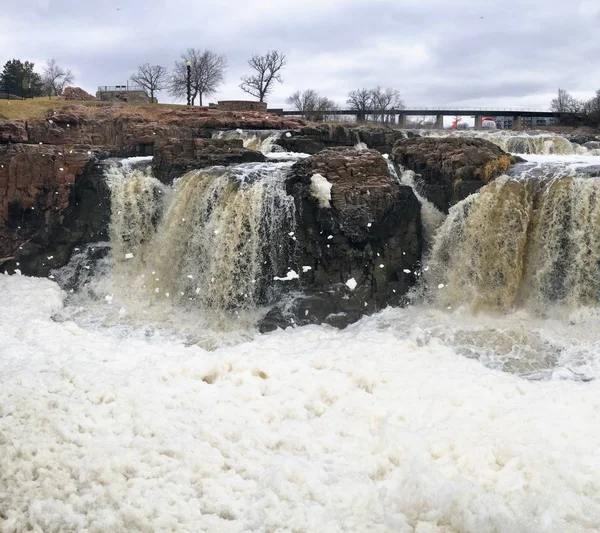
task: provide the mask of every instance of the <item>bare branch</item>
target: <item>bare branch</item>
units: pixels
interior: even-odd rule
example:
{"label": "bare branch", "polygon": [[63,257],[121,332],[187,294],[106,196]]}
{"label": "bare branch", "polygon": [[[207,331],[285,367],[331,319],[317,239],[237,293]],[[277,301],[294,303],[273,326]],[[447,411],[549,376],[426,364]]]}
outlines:
{"label": "bare branch", "polygon": [[347,103],[351,110],[355,110],[364,114],[365,114],[373,110],[373,98],[372,90],[364,88],[360,89],[354,90],[349,93],[346,103]]}
{"label": "bare branch", "polygon": [[187,62],[190,61],[190,83],[192,99],[192,105],[195,101],[196,97],[199,97],[199,105],[203,105],[203,96],[211,95],[217,92],[218,88],[224,81],[224,72],[227,66],[227,59],[225,55],[221,55],[209,50],[197,50],[191,47],[186,53],[181,56],[182,61],[176,61],[172,76],[170,87],[170,92],[173,96],[181,98],[187,95]]}
{"label": "bare branch", "polygon": [[154,93],[164,89],[167,87],[168,77],[167,69],[160,65],[150,65],[148,62],[139,66],[137,72],[133,74],[130,78],[133,82],[139,85],[150,92],[150,99],[151,103],[154,103]]}
{"label": "bare branch", "polygon": [[320,96],[314,89],[308,89],[302,92],[297,91],[291,95],[286,99],[286,102],[302,113],[302,116],[318,121],[322,121],[326,118],[327,112],[337,109],[337,105],[331,100],[329,98]]}
{"label": "bare branch", "polygon": [[70,70],[65,70],[60,67],[55,59],[49,59],[43,69],[43,73],[42,80],[46,94],[49,96],[57,96],[61,94],[63,89],[68,85],[72,84],[74,80],[74,76]]}
{"label": "bare branch", "polygon": [[258,99],[262,102],[272,89],[273,82],[276,81],[282,83],[281,71],[286,65],[286,56],[275,50],[270,50],[265,55],[261,56],[255,54],[248,62],[249,66],[256,72],[253,74],[242,76],[240,87],[243,91]]}

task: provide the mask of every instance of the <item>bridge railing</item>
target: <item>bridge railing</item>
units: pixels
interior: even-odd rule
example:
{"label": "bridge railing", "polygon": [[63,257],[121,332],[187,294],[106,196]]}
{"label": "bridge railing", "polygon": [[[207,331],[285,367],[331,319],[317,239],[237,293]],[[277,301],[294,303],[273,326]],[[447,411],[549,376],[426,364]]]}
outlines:
{"label": "bridge railing", "polygon": [[283,111],[289,114],[293,113],[298,115],[309,114],[347,114],[354,113],[371,115],[390,114],[401,114],[404,112],[412,112],[416,111],[431,112],[432,115],[438,112],[442,112],[455,111],[473,113],[498,112],[506,112],[507,114],[524,112],[531,113],[537,112],[544,113],[554,113],[551,109],[531,108],[500,108],[488,107],[484,108],[456,107],[436,107],[416,106],[414,107],[409,107],[381,110],[368,110],[362,111],[347,109],[338,109],[326,111],[304,111],[280,109],[276,111]]}
{"label": "bridge railing", "polygon": [[405,107],[393,111],[400,113],[403,111],[417,111],[421,110],[428,111],[446,111],[455,110],[475,112],[493,111],[498,112],[498,111],[515,112],[541,112],[545,113],[552,112],[552,109],[536,108],[494,107],[478,107],[476,108],[472,107],[452,106],[437,106],[433,107],[429,106],[413,106],[409,107]]}

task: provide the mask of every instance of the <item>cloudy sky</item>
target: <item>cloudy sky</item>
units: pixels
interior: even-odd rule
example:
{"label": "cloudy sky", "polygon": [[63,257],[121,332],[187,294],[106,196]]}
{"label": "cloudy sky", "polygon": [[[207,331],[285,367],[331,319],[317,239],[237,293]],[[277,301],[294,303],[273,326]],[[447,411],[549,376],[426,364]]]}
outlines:
{"label": "cloudy sky", "polygon": [[[226,55],[229,63],[224,86],[211,100],[245,98],[238,86],[240,76],[248,70],[246,60],[253,54],[277,48],[288,56],[283,84],[276,87],[269,99],[269,106],[283,107],[286,96],[298,89],[313,88],[343,105],[349,89],[377,86],[400,88],[407,106],[508,106],[546,108],[559,86],[579,97],[589,97],[600,85],[600,0],[150,0],[2,0],[0,15],[0,64],[14,57],[41,64],[51,56],[74,72],[77,84],[93,94],[98,85],[123,85],[139,63],[150,62],[170,67],[187,47],[207,48]],[[158,97],[164,102],[170,98],[165,94]]]}

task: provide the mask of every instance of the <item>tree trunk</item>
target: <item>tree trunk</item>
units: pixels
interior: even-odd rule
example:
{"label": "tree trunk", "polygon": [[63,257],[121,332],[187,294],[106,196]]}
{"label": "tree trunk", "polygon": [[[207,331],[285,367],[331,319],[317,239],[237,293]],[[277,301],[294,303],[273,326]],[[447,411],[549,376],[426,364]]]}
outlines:
{"label": "tree trunk", "polygon": [[203,104],[202,96],[202,92],[200,92],[199,95],[199,106],[202,106]]}

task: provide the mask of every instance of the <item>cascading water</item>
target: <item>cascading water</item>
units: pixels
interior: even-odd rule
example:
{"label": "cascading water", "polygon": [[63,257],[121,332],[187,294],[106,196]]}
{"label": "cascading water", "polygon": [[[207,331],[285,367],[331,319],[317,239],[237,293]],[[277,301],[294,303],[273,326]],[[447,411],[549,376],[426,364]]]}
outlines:
{"label": "cascading water", "polygon": [[269,153],[273,151],[282,151],[282,148],[275,144],[277,140],[281,137],[282,132],[269,130],[239,130],[220,131],[213,134],[213,138],[222,139],[242,139],[244,148],[261,151],[264,153]]}
{"label": "cascading water", "polygon": [[497,145],[507,152],[518,154],[553,155],[586,155],[595,156],[600,155],[600,149],[589,149],[579,144],[571,142],[564,136],[545,133],[532,133],[505,131],[484,131],[478,130],[443,132],[432,130],[424,130],[419,132],[420,136],[441,137],[454,136],[483,138]]}
{"label": "cascading water", "polygon": [[433,203],[423,196],[415,180],[416,175],[414,171],[402,169],[396,169],[394,164],[388,159],[388,166],[391,176],[398,180],[400,184],[411,187],[421,205],[421,216],[423,236],[426,246],[431,244],[438,229],[443,223],[447,216],[435,207]]}
{"label": "cascading water", "polygon": [[285,267],[289,252],[289,233],[294,227],[293,200],[286,193],[283,179],[291,163],[259,163],[192,171],[176,181],[170,194],[153,178],[135,173],[112,184],[113,210],[111,233],[115,273],[128,285],[159,300],[169,299],[176,302],[195,302],[202,307],[223,310],[235,308],[252,308],[269,301],[273,287],[273,279]]}
{"label": "cascading water", "polygon": [[436,291],[437,298],[445,305],[468,305],[475,310],[497,310],[506,311],[519,307],[527,307],[539,312],[553,305],[564,305],[570,308],[598,305],[600,298],[600,179],[578,175],[529,180],[505,177],[498,179],[451,209],[448,219],[437,234],[428,265],[428,279],[431,287],[444,286],[444,291]]}

